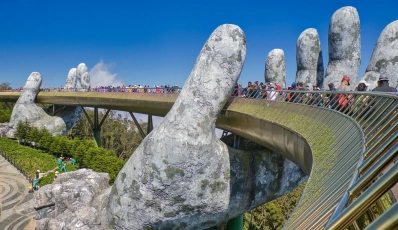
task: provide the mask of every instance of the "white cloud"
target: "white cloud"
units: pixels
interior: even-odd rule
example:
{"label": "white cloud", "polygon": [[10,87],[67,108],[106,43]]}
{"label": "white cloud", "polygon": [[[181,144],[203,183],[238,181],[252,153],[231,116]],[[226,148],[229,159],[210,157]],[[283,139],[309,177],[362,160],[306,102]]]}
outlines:
{"label": "white cloud", "polygon": [[90,71],[90,79],[91,87],[98,86],[122,86],[124,83],[120,80],[116,78],[117,74],[118,73],[111,73],[111,69],[116,65],[114,63],[110,63],[108,64],[103,62],[103,60],[100,60]]}

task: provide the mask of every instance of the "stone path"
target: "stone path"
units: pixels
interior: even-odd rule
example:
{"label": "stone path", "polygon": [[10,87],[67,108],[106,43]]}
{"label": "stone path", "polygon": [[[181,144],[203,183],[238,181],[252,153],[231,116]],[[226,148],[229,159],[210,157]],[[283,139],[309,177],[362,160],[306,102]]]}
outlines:
{"label": "stone path", "polygon": [[21,174],[9,163],[0,155],[0,230],[35,230],[35,221],[34,219],[35,211],[33,207],[33,193],[28,193],[28,188],[29,184],[25,177]]}

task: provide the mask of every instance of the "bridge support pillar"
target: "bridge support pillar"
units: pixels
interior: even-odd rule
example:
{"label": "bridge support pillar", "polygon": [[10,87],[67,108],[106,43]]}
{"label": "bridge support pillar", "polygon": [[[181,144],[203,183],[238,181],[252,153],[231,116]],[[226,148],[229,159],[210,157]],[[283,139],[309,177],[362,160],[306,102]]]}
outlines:
{"label": "bridge support pillar", "polygon": [[148,117],[147,130],[147,136],[153,129],[153,120],[152,115],[149,115],[148,113]]}
{"label": "bridge support pillar", "polygon": [[129,112],[139,132],[143,139],[144,139],[146,135],[145,134],[141,126],[140,125],[132,112]]}
{"label": "bridge support pillar", "polygon": [[97,147],[101,147],[101,142],[100,133],[101,129],[98,129],[94,128],[93,130],[92,128],[94,139],[97,145]]}
{"label": "bridge support pillar", "polygon": [[95,141],[97,145],[97,147],[101,147],[101,139],[100,135],[101,127],[103,123],[108,115],[110,111],[108,109],[101,121],[100,123],[99,120],[98,108],[94,108],[94,117],[93,122],[90,118],[84,108],[85,107],[81,107],[85,115],[89,122],[93,132],[93,136]]}
{"label": "bridge support pillar", "polygon": [[[242,230],[243,228],[243,214],[229,220],[227,224],[227,229],[230,230]],[[240,145],[240,136],[236,135],[234,135],[234,139],[233,148],[238,149]]]}
{"label": "bridge support pillar", "polygon": [[243,228],[243,215],[240,215],[228,221],[227,228],[229,230],[242,230]]}
{"label": "bridge support pillar", "polygon": [[12,106],[9,105],[8,102],[5,102],[5,105],[11,110],[12,110]]}

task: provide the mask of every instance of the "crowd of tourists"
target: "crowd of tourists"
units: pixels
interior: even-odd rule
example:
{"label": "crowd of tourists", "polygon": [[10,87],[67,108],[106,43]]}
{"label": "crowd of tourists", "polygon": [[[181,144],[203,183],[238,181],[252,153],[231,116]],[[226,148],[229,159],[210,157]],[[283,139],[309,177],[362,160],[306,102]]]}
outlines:
{"label": "crowd of tourists", "polygon": [[[365,101],[366,97],[362,96],[355,96],[349,93],[351,91],[368,91],[369,84],[362,79],[355,88],[352,88],[349,77],[344,75],[341,80],[340,84],[336,87],[333,82],[328,84],[328,89],[323,91],[332,91],[345,92],[343,93],[326,93],[316,92],[321,90],[317,85],[309,84],[304,85],[302,82],[293,82],[288,88],[282,88],[278,82],[270,83],[264,83],[256,81],[253,83],[249,81],[246,87],[242,87],[242,85],[238,83],[235,85],[235,89],[231,96],[241,97],[263,99],[269,100],[290,102],[321,106],[327,102],[327,106],[334,109],[339,108],[343,108],[354,107],[355,104]],[[397,92],[398,86],[395,88],[389,86],[389,79],[383,75],[381,75],[377,82],[378,86],[371,91],[378,92]],[[290,90],[298,92],[284,91],[284,90]]]}
{"label": "crowd of tourists", "polygon": [[[321,91],[321,89],[318,85],[306,83],[305,88],[303,82],[294,82],[286,88],[282,88],[279,82],[269,82],[265,83],[256,81],[252,82],[250,80],[244,88],[241,83],[236,83],[234,92],[233,92],[232,96],[252,98],[259,98],[263,99],[276,100],[280,94],[288,95],[287,93],[277,92],[280,90],[296,90],[317,91]],[[155,86],[151,87],[148,85],[138,85],[106,86],[97,86],[86,89],[69,88],[63,87],[41,88],[40,91],[51,92],[73,92],[77,91],[86,92],[115,92],[138,93],[179,93],[181,89],[176,85],[172,86],[168,85]],[[361,80],[356,88],[353,89],[350,84],[350,78],[344,75],[340,85],[336,87],[333,83],[328,84],[328,89],[322,89],[322,91],[368,91],[369,84],[365,81]],[[397,92],[398,88],[398,84],[395,88],[389,86],[389,79],[383,75],[381,75],[378,81],[378,86],[371,91],[388,92]],[[10,91],[22,91],[24,87],[19,87]]]}

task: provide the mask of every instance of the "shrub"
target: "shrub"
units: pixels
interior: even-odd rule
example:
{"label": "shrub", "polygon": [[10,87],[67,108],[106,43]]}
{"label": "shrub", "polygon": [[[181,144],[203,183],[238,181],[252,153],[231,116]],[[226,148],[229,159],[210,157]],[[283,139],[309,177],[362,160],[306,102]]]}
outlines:
{"label": "shrub", "polygon": [[34,178],[36,170],[39,170],[43,172],[48,171],[55,168],[57,164],[55,157],[51,155],[41,152],[43,151],[37,150],[32,148],[19,145],[15,140],[4,138],[0,138],[0,148],[9,155],[14,158],[14,160],[22,166],[27,172],[31,178]]}

